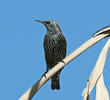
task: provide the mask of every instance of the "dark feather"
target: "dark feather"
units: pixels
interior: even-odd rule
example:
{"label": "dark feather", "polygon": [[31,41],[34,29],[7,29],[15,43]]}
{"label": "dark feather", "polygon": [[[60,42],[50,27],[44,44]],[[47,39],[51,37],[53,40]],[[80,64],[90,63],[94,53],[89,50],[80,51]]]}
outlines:
{"label": "dark feather", "polygon": [[[53,35],[46,34],[46,35],[44,39],[44,45],[45,57],[47,66],[47,70],[52,68],[61,61],[65,58],[66,54],[66,41],[64,37],[61,33]],[[60,75],[61,69],[59,72],[55,74],[52,78],[51,88],[54,89],[60,89],[59,77]]]}

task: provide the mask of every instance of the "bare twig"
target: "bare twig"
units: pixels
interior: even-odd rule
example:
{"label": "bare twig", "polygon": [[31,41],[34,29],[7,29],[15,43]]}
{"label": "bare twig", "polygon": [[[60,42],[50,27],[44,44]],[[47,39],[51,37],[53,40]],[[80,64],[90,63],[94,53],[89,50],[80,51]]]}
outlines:
{"label": "bare twig", "polygon": [[95,100],[109,100],[109,94],[104,82],[103,73],[102,73],[96,84],[96,93]]}
{"label": "bare twig", "polygon": [[[103,79],[102,74],[104,67],[105,62],[108,51],[110,47],[110,39],[109,39],[104,47],[101,52],[96,64],[93,70],[90,75],[89,79],[87,83],[87,85],[82,94],[83,98],[83,100],[87,100],[88,95],[90,95],[90,93],[97,82],[97,87],[96,85],[97,89],[99,89],[99,86],[101,86],[100,88],[100,91],[102,87],[103,91],[104,92],[105,90],[105,86],[101,84],[103,80],[101,79]],[[103,95],[104,96],[104,93],[103,94],[100,98],[100,99],[95,99],[98,100],[106,100],[108,99],[104,99]],[[95,98],[99,98],[99,96],[101,91],[99,92],[98,93],[99,90],[97,90],[97,94],[99,94],[95,96],[97,97]]]}
{"label": "bare twig", "polygon": [[30,88],[18,99],[21,100],[31,100],[34,95],[47,81],[57,72],[61,69],[67,64],[75,58],[86,50],[93,45],[102,39],[108,36],[108,34],[103,34],[101,35],[100,35],[90,39],[82,45],[72,53],[63,60],[65,63],[59,62],[61,63],[59,63],[53,68],[48,72],[45,74],[46,78],[44,76],[39,80]]}

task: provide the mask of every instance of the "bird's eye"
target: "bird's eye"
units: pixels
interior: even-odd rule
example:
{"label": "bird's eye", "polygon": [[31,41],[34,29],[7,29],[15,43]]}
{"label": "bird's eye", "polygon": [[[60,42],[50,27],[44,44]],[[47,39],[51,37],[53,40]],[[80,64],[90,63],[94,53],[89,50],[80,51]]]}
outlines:
{"label": "bird's eye", "polygon": [[45,23],[50,24],[50,22],[49,21],[45,21]]}

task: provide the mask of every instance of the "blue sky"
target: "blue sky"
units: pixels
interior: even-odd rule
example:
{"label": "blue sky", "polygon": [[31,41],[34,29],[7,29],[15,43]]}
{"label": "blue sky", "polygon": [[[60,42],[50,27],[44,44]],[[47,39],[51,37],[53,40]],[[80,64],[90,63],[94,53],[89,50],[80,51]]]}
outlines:
{"label": "blue sky", "polygon": [[[35,22],[36,19],[45,20],[51,19],[56,20],[59,24],[64,34],[67,41],[67,55],[69,54],[90,38],[91,38],[94,33],[101,28],[105,26],[110,25],[110,0],[53,0],[2,0],[0,3],[0,69],[0,80],[1,78],[0,85],[0,98],[3,100],[16,100],[30,87],[42,76],[46,69],[46,65],[44,57],[43,42],[44,36],[46,33],[46,28],[42,24]],[[61,74],[60,85],[61,83],[61,88],[58,92],[57,90],[53,91],[51,89],[50,80],[46,83],[34,97],[33,100],[45,100],[43,99],[50,100],[67,100],[67,98],[81,100],[82,98],[81,94],[86,85],[87,80],[93,68],[102,49],[108,38],[106,38],[96,44],[90,48],[85,52],[79,56],[65,67]],[[110,79],[109,75],[110,71],[109,61],[110,57],[110,53],[109,51],[107,58],[105,66],[104,73],[105,83],[107,87],[110,93]],[[90,98],[94,99],[93,91]]]}

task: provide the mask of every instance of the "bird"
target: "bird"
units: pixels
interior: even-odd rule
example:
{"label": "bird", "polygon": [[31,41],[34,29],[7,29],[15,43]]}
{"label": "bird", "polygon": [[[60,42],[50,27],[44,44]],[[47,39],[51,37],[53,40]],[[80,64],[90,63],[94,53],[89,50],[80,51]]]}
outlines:
{"label": "bird", "polygon": [[[65,58],[66,54],[66,49],[67,45],[66,40],[63,34],[62,33],[62,32],[59,25],[58,24],[55,20],[48,20],[44,21],[40,20],[36,20],[36,21],[41,23],[44,24],[47,30],[47,32],[44,38],[43,47],[44,47],[45,57],[47,68],[45,73],[46,73],[51,69],[57,64],[62,61],[63,62],[64,62],[63,59]],[[51,89],[54,90],[54,89],[59,90],[60,88],[60,76],[61,70],[58,72],[53,76],[52,75],[51,82]]]}

